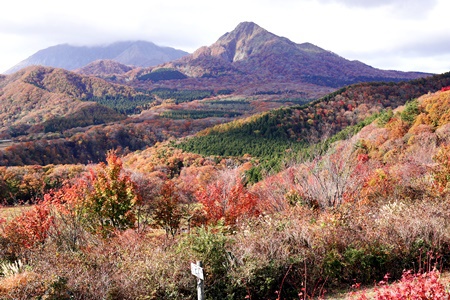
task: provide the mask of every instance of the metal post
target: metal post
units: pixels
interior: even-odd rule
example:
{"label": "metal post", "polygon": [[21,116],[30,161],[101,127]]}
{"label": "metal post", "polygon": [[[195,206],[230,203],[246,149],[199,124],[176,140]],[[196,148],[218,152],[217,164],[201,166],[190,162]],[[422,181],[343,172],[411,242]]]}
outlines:
{"label": "metal post", "polygon": [[[205,300],[204,285],[204,280],[197,278],[197,286],[198,300]],[[197,265],[202,268],[203,268],[203,266],[202,261],[197,261]]]}

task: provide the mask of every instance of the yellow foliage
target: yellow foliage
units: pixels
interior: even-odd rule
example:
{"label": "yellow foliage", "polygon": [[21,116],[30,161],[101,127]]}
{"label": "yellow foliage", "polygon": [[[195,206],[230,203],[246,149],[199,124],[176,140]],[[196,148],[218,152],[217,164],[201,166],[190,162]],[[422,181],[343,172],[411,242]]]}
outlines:
{"label": "yellow foliage", "polygon": [[425,98],[422,104],[428,114],[429,125],[432,125],[436,127],[439,127],[450,122],[450,91],[445,92],[441,92],[434,94],[434,97],[429,97]]}
{"label": "yellow foliage", "polygon": [[397,117],[391,119],[386,126],[386,127],[389,131],[389,138],[391,139],[395,139],[402,138],[408,131],[409,126],[408,124]]}
{"label": "yellow foliage", "polygon": [[383,157],[383,162],[386,163],[395,162],[397,158],[397,149],[392,149],[385,153]]}
{"label": "yellow foliage", "polygon": [[421,113],[416,117],[415,121],[409,131],[410,133],[417,134],[421,132],[423,132],[424,128],[430,128],[431,131],[431,127],[430,126],[432,123],[429,115],[425,113]]}

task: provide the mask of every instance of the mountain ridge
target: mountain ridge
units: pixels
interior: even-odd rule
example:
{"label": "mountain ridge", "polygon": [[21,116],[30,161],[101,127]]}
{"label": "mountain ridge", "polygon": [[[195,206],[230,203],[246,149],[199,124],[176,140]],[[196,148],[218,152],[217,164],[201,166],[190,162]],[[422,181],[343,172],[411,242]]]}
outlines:
{"label": "mountain ridge", "polygon": [[[73,55],[74,48],[68,44],[51,47],[38,52],[37,56],[47,51],[55,51],[56,54],[36,62],[40,64],[53,64],[58,59],[59,47],[65,48],[64,55],[73,57],[75,62],[80,55],[87,61],[80,62],[78,58],[78,66],[58,66],[69,70],[76,69],[78,73],[102,77],[115,82],[130,85],[136,88],[152,89],[161,87],[198,89],[233,90],[238,94],[247,96],[264,92],[279,93],[285,91],[294,91],[310,99],[317,98],[344,86],[360,82],[377,81],[405,81],[431,75],[427,73],[376,69],[359,61],[350,61],[328,50],[307,42],[298,44],[285,37],[278,36],[252,22],[242,22],[233,30],[224,34],[212,45],[199,47],[194,53],[171,59],[166,56],[165,62],[149,66],[150,62],[145,66],[129,70],[126,66],[136,65],[136,60],[143,62],[146,52],[142,50],[144,44],[150,48],[158,47],[154,44],[140,41],[115,43],[108,51],[108,57],[94,57],[88,53],[89,47],[78,47],[82,54]],[[186,75],[160,81],[156,85],[147,74],[157,69],[173,69]],[[114,65],[104,62],[90,65],[99,59],[103,60],[107,59],[112,60],[125,66]],[[15,66],[19,68],[26,64],[27,60]],[[11,68],[8,72],[15,71]]]}
{"label": "mountain ridge", "polygon": [[69,128],[101,124],[126,119],[124,115],[116,111],[114,105],[120,105],[123,98],[131,102],[138,99],[149,102],[154,99],[127,86],[111,83],[97,77],[80,75],[64,69],[39,66],[30,66],[0,80],[0,137],[7,138],[34,133],[61,131]]}
{"label": "mountain ridge", "polygon": [[107,60],[103,59],[94,61],[83,67],[73,70],[76,73],[84,75],[103,76],[107,76],[115,74],[124,74],[128,72],[133,69],[133,67],[123,64],[113,60]]}
{"label": "mountain ridge", "polygon": [[436,92],[450,85],[450,72],[408,82],[392,83],[383,83],[377,82],[356,84],[346,87],[319,99],[306,104],[280,108],[209,128],[177,144],[180,148],[188,152],[198,153],[207,156],[211,155],[226,156],[240,156],[249,155],[254,157],[265,158],[272,156],[282,155],[290,148],[298,150],[311,141],[320,140],[325,136],[336,134],[345,128],[349,128],[380,112],[393,110],[409,101],[429,92]]}
{"label": "mountain ridge", "polygon": [[7,70],[4,74],[11,74],[25,67],[32,65],[40,65],[73,70],[83,67],[99,59],[110,59],[126,65],[132,65],[142,67],[147,67],[156,65],[179,58],[189,53],[169,47],[161,47],[151,42],[141,41],[127,41],[98,46],[75,46],[67,44],[61,44],[49,47],[41,50]]}

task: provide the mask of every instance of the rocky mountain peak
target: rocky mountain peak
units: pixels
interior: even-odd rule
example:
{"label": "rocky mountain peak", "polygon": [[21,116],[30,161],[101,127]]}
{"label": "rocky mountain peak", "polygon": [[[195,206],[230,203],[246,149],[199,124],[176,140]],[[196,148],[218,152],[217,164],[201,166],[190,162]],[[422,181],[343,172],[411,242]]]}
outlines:
{"label": "rocky mountain peak", "polygon": [[219,38],[218,42],[228,42],[231,40],[248,40],[255,36],[259,34],[270,34],[269,32],[258,25],[252,22],[240,22],[234,30],[225,34],[220,38]]}
{"label": "rocky mountain peak", "polygon": [[234,62],[247,59],[252,53],[258,52],[263,45],[272,40],[278,37],[252,22],[242,22],[232,31],[223,35],[217,42],[210,47],[211,51],[211,55],[221,57],[230,62]]}

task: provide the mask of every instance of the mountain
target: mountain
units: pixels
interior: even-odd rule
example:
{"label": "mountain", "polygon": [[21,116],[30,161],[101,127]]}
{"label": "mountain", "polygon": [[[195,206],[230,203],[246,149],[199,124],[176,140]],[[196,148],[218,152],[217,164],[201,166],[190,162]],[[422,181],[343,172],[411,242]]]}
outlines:
{"label": "mountain", "polygon": [[[102,138],[92,134],[76,140],[95,141],[96,145],[102,144],[104,138],[114,139],[112,145],[133,151],[170,136],[192,135],[197,131],[238,118],[242,119],[222,127],[209,129],[202,140],[193,139],[184,149],[219,155],[242,155],[247,153],[255,157],[262,157],[289,148],[288,144],[321,137],[324,132],[334,133],[348,125],[353,125],[367,115],[400,105],[410,99],[450,84],[446,77],[430,77],[399,83],[385,83],[357,84],[320,99],[307,106],[299,106],[336,90],[347,82],[409,80],[416,77],[425,77],[429,74],[378,70],[359,62],[353,62],[311,44],[296,44],[283,37],[279,37],[250,22],[238,24],[235,30],[224,35],[210,47],[202,47],[193,54],[155,67],[130,69],[124,64],[109,60],[97,60],[77,70],[78,73],[59,68],[36,66],[28,67],[10,75],[0,75],[0,139],[13,139],[16,144],[22,141],[32,141],[40,148],[33,157],[38,157],[42,151],[48,151],[43,145],[56,137],[64,140],[76,133],[100,131]],[[71,163],[84,151],[91,153],[85,160],[101,157],[97,148],[82,141]],[[295,105],[290,109],[277,110],[247,119],[243,117],[277,108]],[[115,122],[107,131],[99,125]],[[63,149],[75,149],[74,142]],[[132,132],[135,127],[141,128],[136,135]],[[81,74],[101,75],[106,79]],[[18,158],[11,163],[17,164],[24,159]],[[10,164],[9,159],[5,158],[3,163]],[[22,149],[31,149],[28,143]],[[128,130],[115,130],[122,126]],[[16,147],[11,153],[19,153]],[[129,136],[134,136],[132,144]]]}
{"label": "mountain", "polygon": [[[0,78],[0,137],[7,138],[35,133],[63,131],[70,128],[101,124],[124,119],[126,116],[118,112],[121,105],[135,105],[154,101],[152,97],[137,91],[130,87],[110,83],[102,79],[81,75],[62,69],[38,66],[31,66],[11,75]],[[122,103],[126,100],[126,104]]]}
{"label": "mountain", "polygon": [[[187,78],[178,70],[159,67],[133,81],[142,83],[142,90],[57,68],[34,66],[0,78],[0,140],[0,158],[0,169],[0,251],[3,263],[0,279],[0,299],[32,299],[48,295],[73,295],[78,299],[100,299],[112,293],[118,298],[193,299],[196,293],[187,267],[194,258],[203,261],[208,274],[207,293],[214,299],[273,299],[311,298],[315,297],[368,299],[367,295],[408,295],[441,294],[433,299],[449,299],[448,276],[450,246],[450,72],[402,82],[374,82],[352,84],[307,104],[281,108],[213,127],[211,119],[200,123],[192,117],[200,106],[209,107],[210,116],[229,106],[237,112],[259,103],[267,107],[269,99],[231,95],[235,91],[211,89],[212,85],[224,84],[279,89],[282,83],[289,81],[300,89],[308,84],[313,89],[337,79],[332,61],[339,58],[307,43],[303,48],[322,68],[308,75],[306,67],[297,74],[290,72],[273,74],[272,59],[254,64],[262,73],[249,69],[253,59],[262,58],[268,34],[259,29],[250,33],[261,37],[255,47],[248,47],[249,40],[226,35],[222,45],[205,54],[204,66],[219,72]],[[152,102],[152,94],[155,101],[150,109],[136,116],[125,116],[106,106]],[[191,116],[184,120],[166,119],[160,111],[184,113]],[[96,62],[92,68],[119,70],[121,65]],[[331,59],[329,65],[322,65],[314,55]],[[288,48],[286,40],[272,36],[274,42]],[[18,272],[22,260],[27,262],[26,272]],[[380,281],[373,290],[358,289]],[[151,81],[160,88],[144,90]],[[312,85],[307,79],[318,80],[322,73],[326,77]],[[226,48],[231,42],[235,37],[239,46]],[[202,83],[203,90],[187,90]],[[197,129],[204,126],[209,128],[194,136]],[[179,89],[168,89],[163,85],[171,83]],[[122,160],[118,155],[133,152]]]}
{"label": "mountain", "polygon": [[23,61],[6,71],[5,74],[11,74],[25,67],[32,65],[38,65],[62,68],[69,70],[77,69],[97,60],[106,59],[113,60],[122,64],[144,67],[154,66],[162,63],[177,59],[189,53],[168,47],[160,47],[151,42],[139,41],[127,41],[125,42],[119,42],[108,45],[87,47],[89,46],[76,46],[64,44],[53,46],[39,51]]}
{"label": "mountain", "polygon": [[104,76],[112,75],[117,74],[124,74],[133,69],[132,67],[122,64],[113,60],[97,60],[81,68],[74,70],[74,72],[85,75]]}
{"label": "mountain", "polygon": [[[98,77],[82,75],[63,69],[39,66],[30,66],[10,75],[0,75],[0,165],[38,165],[98,162],[104,160],[107,149],[117,149],[121,154],[142,149],[171,138],[189,135],[228,119],[224,117],[211,119],[183,120],[158,116],[158,112],[150,109],[168,97],[182,98],[191,101],[200,94],[189,91],[180,91],[174,94],[162,89],[157,99],[151,92],[134,89],[130,86],[115,84]],[[163,104],[161,110],[166,110],[169,106]]]}
{"label": "mountain", "polygon": [[288,39],[271,33],[252,22],[242,22],[233,31],[225,34],[209,47],[201,47],[192,54],[171,62],[164,64],[163,67],[176,69],[191,77],[201,78],[237,77],[241,78],[252,77],[252,79],[242,83],[256,82],[261,83],[270,81],[272,83],[300,82],[306,84],[336,88],[358,82],[375,81],[396,81],[409,80],[430,75],[425,73],[411,72],[389,71],[377,69],[357,61],[350,61],[336,54],[309,43],[297,44]]}

